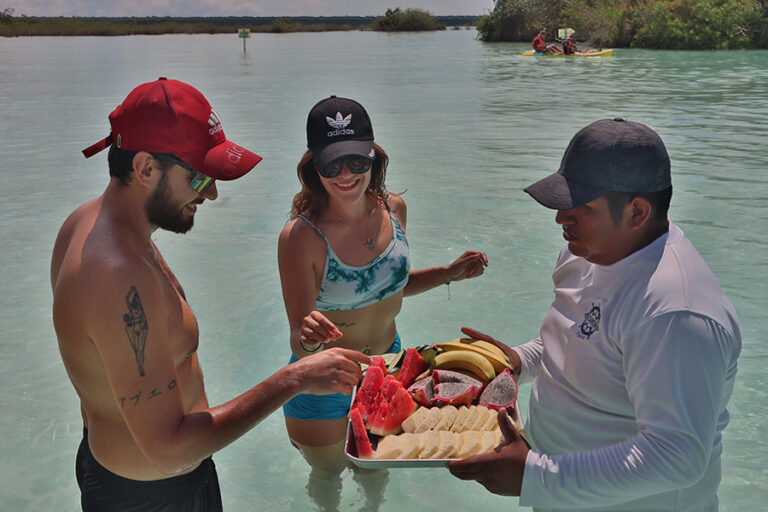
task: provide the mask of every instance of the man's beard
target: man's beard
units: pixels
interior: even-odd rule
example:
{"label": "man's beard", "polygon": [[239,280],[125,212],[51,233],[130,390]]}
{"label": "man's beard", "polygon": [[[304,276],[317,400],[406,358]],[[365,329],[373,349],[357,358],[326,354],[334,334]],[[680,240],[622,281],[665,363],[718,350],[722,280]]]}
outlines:
{"label": "man's beard", "polygon": [[189,215],[187,219],[183,214],[183,206],[180,208],[173,203],[171,199],[170,189],[167,182],[167,173],[163,173],[159,183],[153,194],[149,197],[145,206],[145,210],[150,223],[162,229],[178,233],[185,233],[192,228],[194,221],[194,215]]}

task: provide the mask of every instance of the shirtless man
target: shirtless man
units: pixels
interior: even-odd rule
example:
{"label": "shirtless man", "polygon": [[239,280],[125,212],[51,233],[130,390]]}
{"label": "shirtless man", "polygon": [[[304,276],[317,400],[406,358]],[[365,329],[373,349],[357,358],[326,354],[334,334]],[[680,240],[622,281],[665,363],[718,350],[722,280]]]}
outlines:
{"label": "shirtless man", "polygon": [[65,221],[56,240],[52,258],[53,320],[64,365],[79,397],[84,423],[84,437],[77,455],[76,472],[84,510],[221,510],[221,498],[211,454],[237,439],[297,393],[350,393],[360,377],[360,363],[369,363],[368,357],[355,350],[329,349],[285,367],[231,401],[211,408],[208,404],[197,354],[198,326],[181,287],[150,237],[156,227],[182,233],[191,229],[198,205],[217,198],[216,179],[235,179],[249,172],[262,158],[226,140],[219,119],[201,93],[184,82],[162,79],[138,86],[110,116],[111,134],[84,151],[86,158],[110,146],[109,159],[111,179],[103,195],[77,208]]}

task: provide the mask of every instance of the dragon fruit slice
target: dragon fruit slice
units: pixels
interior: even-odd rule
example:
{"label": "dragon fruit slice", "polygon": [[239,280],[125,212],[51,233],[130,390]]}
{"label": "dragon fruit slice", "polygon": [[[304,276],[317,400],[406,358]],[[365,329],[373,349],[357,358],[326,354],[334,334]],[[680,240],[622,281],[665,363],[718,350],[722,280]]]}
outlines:
{"label": "dragon fruit slice", "polygon": [[480,396],[478,404],[497,410],[515,405],[518,391],[516,383],[509,369],[505,369],[495,377],[486,387]]}
{"label": "dragon fruit slice", "polygon": [[435,385],[435,393],[432,401],[438,406],[451,405],[458,407],[462,405],[469,406],[472,402],[476,392],[475,387],[471,384],[463,382],[444,382]]}
{"label": "dragon fruit slice", "polygon": [[417,381],[408,388],[408,391],[417,403],[423,406],[429,407],[433,405],[434,385],[432,377],[428,376]]}
{"label": "dragon fruit slice", "polygon": [[440,383],[457,382],[471,384],[474,388],[473,399],[477,398],[480,394],[483,388],[483,383],[479,380],[458,371],[442,369],[435,369],[432,373],[432,377],[436,383]]}

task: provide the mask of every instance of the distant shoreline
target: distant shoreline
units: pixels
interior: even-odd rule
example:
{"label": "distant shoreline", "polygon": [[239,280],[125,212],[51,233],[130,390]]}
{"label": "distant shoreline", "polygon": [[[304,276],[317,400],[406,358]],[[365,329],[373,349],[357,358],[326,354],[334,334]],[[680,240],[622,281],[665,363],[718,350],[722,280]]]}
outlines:
{"label": "distant shoreline", "polygon": [[[269,17],[73,17],[34,17],[21,15],[3,20],[0,24],[0,37],[52,36],[111,36],[136,35],[237,33],[240,28],[247,28],[253,33],[276,33],[369,30],[377,16]],[[435,21],[445,27],[473,26],[483,16],[479,15],[434,16]]]}

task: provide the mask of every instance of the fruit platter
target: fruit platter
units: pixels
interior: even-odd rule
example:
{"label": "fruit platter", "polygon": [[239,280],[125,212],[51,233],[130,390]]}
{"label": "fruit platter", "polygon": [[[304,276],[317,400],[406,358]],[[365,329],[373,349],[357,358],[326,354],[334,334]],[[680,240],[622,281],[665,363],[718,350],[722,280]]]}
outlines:
{"label": "fruit platter", "polygon": [[465,338],[407,349],[397,354],[371,357],[372,363],[364,371],[360,382],[353,392],[344,455],[355,465],[366,468],[417,467],[444,467],[450,460],[463,458],[493,449],[504,440],[498,424],[498,410],[503,409],[510,413],[516,428],[522,432],[522,421],[517,405],[517,387],[507,354],[511,349],[503,344]]}

